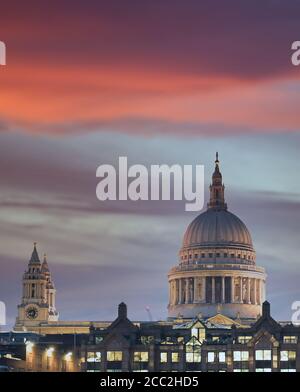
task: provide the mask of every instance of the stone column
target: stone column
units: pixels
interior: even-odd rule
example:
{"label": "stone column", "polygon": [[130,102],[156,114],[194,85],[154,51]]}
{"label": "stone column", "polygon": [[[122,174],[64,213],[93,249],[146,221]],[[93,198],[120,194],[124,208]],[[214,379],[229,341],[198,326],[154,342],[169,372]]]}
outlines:
{"label": "stone column", "polygon": [[234,277],[231,277],[231,303],[234,303],[235,301],[235,290]]}
{"label": "stone column", "polygon": [[248,304],[251,304],[251,298],[250,294],[251,288],[251,279],[249,278],[247,278],[247,300]]}
{"label": "stone column", "polygon": [[257,279],[254,279],[254,303],[256,306],[257,302]]}
{"label": "stone column", "polygon": [[188,304],[189,302],[189,278],[186,278],[185,283],[186,281],[185,285],[186,283],[185,290],[185,303]]}
{"label": "stone column", "polygon": [[215,278],[213,275],[212,280],[212,303],[215,303]]}
{"label": "stone column", "polygon": [[222,280],[222,295],[221,302],[224,303],[225,303],[225,278],[223,275]]}
{"label": "stone column", "polygon": [[203,277],[202,280],[202,296],[201,294],[202,302],[205,303],[206,301],[206,277]]}
{"label": "stone column", "polygon": [[240,277],[240,299],[239,297],[240,303],[243,303],[243,279],[244,278]]}
{"label": "stone column", "polygon": [[194,278],[194,295],[193,302],[196,303],[197,303],[199,299],[198,290],[198,278]]}
{"label": "stone column", "polygon": [[176,299],[177,295],[176,294],[176,281],[174,278],[173,283],[173,289],[172,287],[173,295],[173,305],[176,305],[176,301],[177,303]]}
{"label": "stone column", "polygon": [[261,281],[259,278],[257,282],[258,286],[258,303],[260,306],[261,302]]}
{"label": "stone column", "polygon": [[178,303],[181,304],[182,302],[182,279],[180,279],[182,278],[178,279]]}
{"label": "stone column", "polygon": [[171,288],[170,286],[171,290],[171,304],[173,305],[175,304],[174,295],[174,280],[172,280],[171,283]]}

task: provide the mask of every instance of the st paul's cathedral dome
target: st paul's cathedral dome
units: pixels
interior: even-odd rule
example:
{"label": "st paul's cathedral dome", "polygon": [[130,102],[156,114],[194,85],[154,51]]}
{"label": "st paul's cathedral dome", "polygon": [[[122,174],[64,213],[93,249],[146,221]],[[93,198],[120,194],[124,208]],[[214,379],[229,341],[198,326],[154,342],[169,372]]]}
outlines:
{"label": "st paul's cathedral dome", "polygon": [[179,252],[179,266],[173,267],[169,273],[169,291],[170,299],[168,309],[170,318],[177,317],[191,318],[196,317],[200,312],[202,317],[210,317],[219,312],[232,318],[255,319],[261,312],[261,305],[265,297],[265,272],[263,268],[257,267],[255,261],[256,257],[250,232],[240,218],[228,211],[227,204],[225,200],[225,188],[219,166],[218,153],[215,162],[215,167],[210,188],[210,197],[206,211],[197,216],[189,225],[184,235],[182,246]]}

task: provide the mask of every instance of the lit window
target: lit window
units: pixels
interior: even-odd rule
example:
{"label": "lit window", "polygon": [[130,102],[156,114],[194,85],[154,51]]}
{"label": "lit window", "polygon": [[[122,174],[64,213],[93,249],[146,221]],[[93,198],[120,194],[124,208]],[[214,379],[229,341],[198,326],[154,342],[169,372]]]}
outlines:
{"label": "lit window", "polygon": [[221,363],[225,363],[226,361],[226,353],[224,352],[219,352],[219,362]]}
{"label": "lit window", "polygon": [[272,369],[270,368],[258,368],[257,367],[256,372],[272,372]]}
{"label": "lit window", "polygon": [[201,355],[199,351],[199,353],[195,352],[187,352],[186,355],[186,362],[191,363],[200,363],[201,361]]}
{"label": "lit window", "polygon": [[285,361],[296,360],[296,351],[281,351],[280,354],[280,361]]}
{"label": "lit window", "polygon": [[236,362],[240,361],[238,362],[248,361],[249,359],[249,352],[247,351],[234,351],[233,354],[233,360]]}
{"label": "lit window", "polygon": [[179,361],[179,353],[177,352],[173,352],[171,358],[172,362],[174,363],[178,363]]}
{"label": "lit window", "polygon": [[281,369],[280,372],[296,372],[296,369]]}
{"label": "lit window", "polygon": [[87,362],[101,362],[101,352],[88,352],[87,355]]}
{"label": "lit window", "polygon": [[213,352],[208,352],[208,354],[207,359],[208,363],[213,363],[215,360],[215,353]]}
{"label": "lit window", "polygon": [[107,361],[111,362],[118,361],[122,361],[122,356],[123,358],[122,351],[107,351]]}
{"label": "lit window", "polygon": [[166,363],[167,361],[167,352],[161,352],[160,355],[160,362],[162,363]]}
{"label": "lit window", "polygon": [[297,342],[297,336],[284,336],[283,338],[283,342],[285,343],[289,343],[296,344]]}
{"label": "lit window", "polygon": [[238,343],[245,344],[249,342],[252,338],[251,336],[239,336],[238,339]]}
{"label": "lit window", "polygon": [[186,346],[186,362],[191,363],[197,363],[201,362],[201,348],[200,344],[187,343]]}
{"label": "lit window", "polygon": [[271,360],[271,350],[256,350],[255,355],[255,359],[258,360]]}
{"label": "lit window", "polygon": [[148,352],[134,352],[134,362],[148,362],[149,358]]}
{"label": "lit window", "polygon": [[205,339],[205,328],[195,328],[195,327],[191,329],[191,336],[196,338],[200,341],[198,342],[203,342]]}

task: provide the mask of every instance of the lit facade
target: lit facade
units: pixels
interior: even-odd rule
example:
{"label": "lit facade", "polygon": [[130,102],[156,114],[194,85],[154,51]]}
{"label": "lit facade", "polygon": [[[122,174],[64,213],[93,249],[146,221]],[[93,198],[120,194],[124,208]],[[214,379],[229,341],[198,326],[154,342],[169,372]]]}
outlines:
{"label": "lit facade", "polygon": [[[46,258],[41,264],[35,244],[27,270],[23,277],[23,293],[14,332],[8,335],[0,333],[0,364],[9,362],[12,370],[38,371],[83,372],[153,371],[286,372],[300,371],[300,327],[287,323],[276,322],[271,316],[269,303],[265,301],[265,270],[256,265],[256,257],[250,233],[244,223],[236,216],[228,211],[224,193],[225,189],[219,167],[219,161],[217,156],[210,191],[210,199],[206,211],[198,216],[187,228],[179,255],[179,265],[172,268],[168,275],[169,291],[168,319],[164,321],[147,322],[131,321],[127,318],[127,306],[123,303],[119,304],[118,315],[115,321],[60,321],[55,306],[55,289]],[[14,368],[13,363],[14,357],[18,360]]]}
{"label": "lit facade", "polygon": [[222,181],[222,177],[219,167],[218,155],[215,162],[215,169],[210,187],[210,199],[205,212],[197,216],[188,227],[185,233],[182,246],[179,253],[179,265],[172,268],[169,273],[169,300],[168,311],[169,317],[175,318],[179,316],[186,318],[193,318],[200,314],[204,317],[212,317],[220,309],[223,314],[233,318],[240,318],[248,322],[257,318],[261,313],[261,306],[265,299],[265,282],[266,276],[264,268],[256,266],[256,255],[250,233],[244,223],[235,215],[229,212],[225,200],[225,187]]}
{"label": "lit facade", "polygon": [[246,327],[220,314],[214,316],[207,320],[195,319],[191,321],[179,320],[156,322],[131,322],[127,317],[127,309],[125,303],[119,304],[118,318],[106,328],[96,328],[91,324],[89,334],[65,334],[41,336],[33,342],[26,341],[26,371],[70,372],[74,371],[89,372],[120,372],[185,371],[208,372],[293,372],[300,371],[300,328],[289,324],[278,323],[270,316],[270,303],[264,302],[262,311],[262,315],[253,325]]}

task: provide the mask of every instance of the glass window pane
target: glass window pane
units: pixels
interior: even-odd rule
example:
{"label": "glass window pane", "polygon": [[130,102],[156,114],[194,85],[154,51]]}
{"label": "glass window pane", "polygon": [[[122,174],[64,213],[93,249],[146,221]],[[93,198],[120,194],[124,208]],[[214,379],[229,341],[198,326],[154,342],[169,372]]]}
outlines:
{"label": "glass window pane", "polygon": [[225,352],[219,352],[219,362],[224,363],[225,363],[226,359],[226,355]]}
{"label": "glass window pane", "polygon": [[210,363],[214,362],[215,358],[215,353],[213,352],[208,352],[208,362]]}
{"label": "glass window pane", "polygon": [[281,351],[280,354],[280,360],[283,361],[288,361],[288,351]]}
{"label": "glass window pane", "polygon": [[162,363],[166,363],[167,361],[167,352],[161,352],[160,355],[160,362]]}

